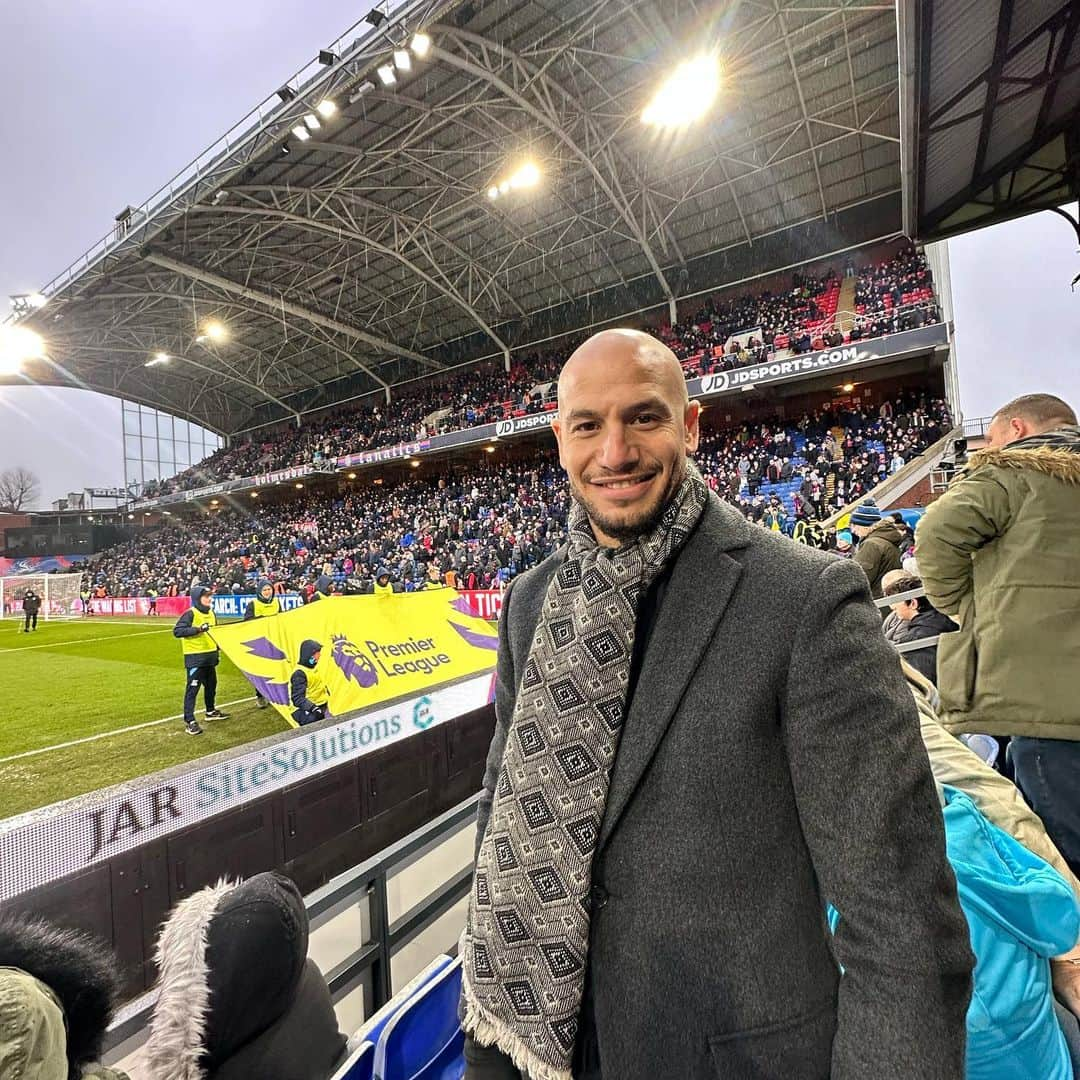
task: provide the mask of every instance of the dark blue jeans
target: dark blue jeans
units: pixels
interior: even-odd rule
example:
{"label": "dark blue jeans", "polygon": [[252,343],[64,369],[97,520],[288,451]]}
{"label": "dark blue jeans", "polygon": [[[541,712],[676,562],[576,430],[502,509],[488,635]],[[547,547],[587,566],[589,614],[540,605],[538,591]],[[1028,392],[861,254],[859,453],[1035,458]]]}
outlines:
{"label": "dark blue jeans", "polygon": [[1010,742],[1007,753],[1013,768],[1016,782],[1028,803],[1042,820],[1048,834],[1067,862],[1074,874],[1080,876],[1080,742],[1015,736]]}

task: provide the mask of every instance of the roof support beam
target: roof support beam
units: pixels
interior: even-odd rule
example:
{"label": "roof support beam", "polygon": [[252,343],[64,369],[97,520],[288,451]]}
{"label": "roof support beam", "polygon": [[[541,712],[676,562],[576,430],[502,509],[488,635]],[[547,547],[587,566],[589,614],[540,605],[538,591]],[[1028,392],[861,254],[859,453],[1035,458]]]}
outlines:
{"label": "roof support beam", "polygon": [[[280,297],[276,297],[187,263],[153,252],[144,254],[145,261],[178,274],[243,297],[250,301],[278,312],[283,311],[315,324],[365,343],[379,350],[419,362],[436,370],[441,370],[441,365],[425,356],[321,314],[302,307]],[[365,371],[386,390],[387,384],[370,369],[365,367]]]}
{"label": "roof support beam", "polygon": [[[246,202],[241,206],[196,207],[192,210],[206,210],[217,213],[223,212],[269,218],[340,238],[349,238],[396,260],[413,274],[459,306],[508,358],[509,348],[471,305],[448,283],[441,283],[395,248],[374,240],[363,233],[336,223],[325,222],[304,214],[300,214]],[[317,192],[302,188],[288,192],[310,203],[313,199],[325,208],[331,201]]]}
{"label": "roof support beam", "polygon": [[1000,0],[994,55],[992,60],[979,135],[972,173],[973,180],[983,171],[994,113],[997,106],[1002,75],[1007,53],[1013,13],[1013,0]]}
{"label": "roof support beam", "polygon": [[492,71],[454,53],[433,45],[431,52],[433,57],[476,78],[486,81],[555,136],[587,169],[612,205],[626,223],[646,258],[668,302],[672,321],[677,317],[675,296],[643,231],[631,210],[618,196],[609,182],[588,155],[558,123],[524,97]]}

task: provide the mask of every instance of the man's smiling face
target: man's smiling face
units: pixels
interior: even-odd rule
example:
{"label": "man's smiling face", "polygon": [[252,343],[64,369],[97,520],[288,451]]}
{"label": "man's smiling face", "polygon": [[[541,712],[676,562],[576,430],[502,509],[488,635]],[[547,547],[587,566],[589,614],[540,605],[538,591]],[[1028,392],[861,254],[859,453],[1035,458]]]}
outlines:
{"label": "man's smiling face", "polygon": [[573,354],[558,379],[560,419],[553,424],[562,464],[567,471],[574,497],[585,508],[598,541],[607,546],[623,545],[652,530],[685,477],[686,456],[697,449],[699,404],[688,400],[685,379],[675,355],[655,339],[638,331],[610,330],[594,335]]}

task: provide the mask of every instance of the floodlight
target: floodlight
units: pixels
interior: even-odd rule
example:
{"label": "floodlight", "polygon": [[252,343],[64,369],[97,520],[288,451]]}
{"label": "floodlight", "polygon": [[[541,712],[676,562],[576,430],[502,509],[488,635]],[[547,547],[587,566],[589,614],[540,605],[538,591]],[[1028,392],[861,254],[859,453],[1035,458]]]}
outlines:
{"label": "floodlight", "polygon": [[411,71],[411,58],[409,52],[405,49],[398,49],[393,51],[393,59],[395,67],[401,71]]}
{"label": "floodlight", "polygon": [[310,113],[304,116],[304,123],[309,131],[315,131],[320,129],[322,125],[317,116],[314,113]]}
{"label": "floodlight", "polygon": [[365,21],[374,27],[379,27],[385,21],[387,17],[383,12],[373,8],[364,17]]}
{"label": "floodlight", "polygon": [[316,112],[325,119],[329,119],[337,113],[337,104],[331,99],[325,98],[320,101],[316,107]]}
{"label": "floodlight", "polygon": [[322,49],[319,51],[318,58],[319,62],[325,66],[331,66],[337,62],[338,58],[336,54],[330,50]]}
{"label": "floodlight", "polygon": [[363,80],[350,95],[348,99],[349,104],[353,104],[366,94],[375,89],[375,83],[370,80]]}
{"label": "floodlight", "polygon": [[298,481],[295,485],[296,490],[297,489],[301,489],[304,487],[303,483],[299,482]]}
{"label": "floodlight", "polygon": [[421,464],[419,460],[411,460],[411,468],[418,468]]}
{"label": "floodlight", "polygon": [[396,82],[396,78],[393,66],[390,64],[386,64],[377,68],[377,75],[384,86],[391,86]]}
{"label": "floodlight", "polygon": [[510,178],[511,187],[518,188],[526,188],[535,186],[539,182],[540,176],[540,171],[537,165],[533,162],[529,161],[520,166]]}
{"label": "floodlight", "polygon": [[353,480],[355,480],[357,475],[355,472],[350,472],[348,475],[348,479]]}
{"label": "floodlight", "polygon": [[282,102],[286,103],[294,98],[296,95],[295,91],[290,87],[286,85],[279,88],[276,92]]}
{"label": "floodlight", "polygon": [[27,301],[30,307],[36,309],[43,308],[47,302],[47,298],[39,293],[35,292],[28,296]]}
{"label": "floodlight", "polygon": [[719,58],[712,54],[705,54],[680,63],[658,90],[642,113],[642,122],[650,126],[668,128],[679,128],[687,126],[705,115],[719,92],[721,75]]}
{"label": "floodlight", "polygon": [[45,343],[41,335],[28,328],[19,326],[0,326],[0,375],[11,375],[18,374],[22,366],[26,361],[40,358],[45,355]]}
{"label": "floodlight", "polygon": [[258,493],[257,491],[253,491],[250,493],[250,497],[254,499],[258,497]]}
{"label": "floodlight", "polygon": [[311,137],[310,133],[306,127],[302,124],[298,124],[291,129],[291,133],[301,142],[306,141]]}
{"label": "floodlight", "polygon": [[167,353],[159,351],[149,360],[143,365],[146,367],[157,366],[169,363],[170,357]]}
{"label": "floodlight", "polygon": [[129,512],[128,516],[128,520],[133,520],[134,518],[134,514]]}
{"label": "floodlight", "polygon": [[492,445],[488,445],[485,449],[487,453],[494,453],[496,448]]}
{"label": "floodlight", "polygon": [[498,186],[499,194],[506,194],[510,189],[511,185],[509,180],[503,180]]}
{"label": "floodlight", "polygon": [[211,320],[204,325],[204,335],[214,341],[223,341],[227,336],[226,328],[219,322],[215,320]]}
{"label": "floodlight", "polygon": [[413,52],[418,58],[423,59],[429,53],[431,46],[431,39],[428,34],[421,32],[414,35],[411,42],[411,48]]}
{"label": "floodlight", "polygon": [[842,385],[843,392],[847,393],[851,393],[854,389],[854,384],[849,382]]}
{"label": "floodlight", "polygon": [[492,200],[496,199],[500,193],[497,185],[493,185],[488,188],[487,193],[488,198]]}

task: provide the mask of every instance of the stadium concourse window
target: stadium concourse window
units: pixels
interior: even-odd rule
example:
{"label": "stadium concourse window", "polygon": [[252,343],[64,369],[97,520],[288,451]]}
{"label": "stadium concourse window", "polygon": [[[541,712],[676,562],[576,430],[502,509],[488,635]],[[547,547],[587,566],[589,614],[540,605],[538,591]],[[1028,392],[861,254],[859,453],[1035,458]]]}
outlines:
{"label": "stadium concourse window", "polygon": [[126,486],[142,492],[156,483],[202,460],[222,447],[222,439],[212,432],[187,421],[135,403],[122,401]]}

